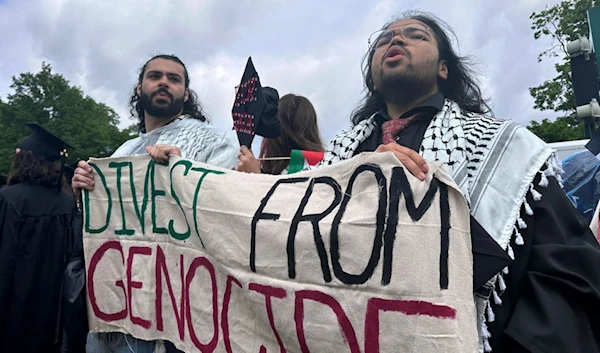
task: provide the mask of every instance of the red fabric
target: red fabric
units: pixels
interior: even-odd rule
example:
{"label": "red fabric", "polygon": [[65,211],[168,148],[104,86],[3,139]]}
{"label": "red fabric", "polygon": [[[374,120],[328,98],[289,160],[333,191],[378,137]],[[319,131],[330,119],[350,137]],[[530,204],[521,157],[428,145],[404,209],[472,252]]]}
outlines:
{"label": "red fabric", "polygon": [[311,167],[319,163],[324,157],[324,152],[307,151],[303,150],[302,153],[305,159]]}
{"label": "red fabric", "polygon": [[382,143],[386,144],[395,142],[395,139],[399,132],[403,130],[414,121],[420,117],[420,114],[415,114],[407,118],[401,118],[387,121],[382,124],[382,130],[383,134],[382,139]]}

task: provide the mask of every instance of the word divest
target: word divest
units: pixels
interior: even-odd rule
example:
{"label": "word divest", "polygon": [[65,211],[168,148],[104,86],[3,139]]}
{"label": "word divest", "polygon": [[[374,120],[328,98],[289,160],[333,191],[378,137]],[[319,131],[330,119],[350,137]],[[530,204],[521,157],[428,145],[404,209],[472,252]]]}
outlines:
{"label": "word divest", "polygon": [[472,256],[468,205],[451,178],[439,164],[431,163],[425,182],[412,177],[391,153],[365,153],[352,159],[315,170],[279,176],[235,172],[175,157],[166,164],[158,164],[143,156],[91,160],[97,186],[93,192],[84,192],[84,242],[90,331],[97,332],[123,332],[145,340],[166,340],[185,352],[449,352],[476,352],[478,338],[473,292]]}

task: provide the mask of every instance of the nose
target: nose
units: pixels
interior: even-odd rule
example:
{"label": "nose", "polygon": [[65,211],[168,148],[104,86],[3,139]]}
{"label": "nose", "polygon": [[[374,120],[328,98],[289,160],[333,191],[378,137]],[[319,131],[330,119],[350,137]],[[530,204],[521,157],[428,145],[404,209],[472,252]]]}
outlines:
{"label": "nose", "polygon": [[160,87],[164,87],[168,88],[169,86],[169,81],[166,75],[163,75],[158,83],[159,88]]}
{"label": "nose", "polygon": [[406,42],[405,40],[400,33],[401,32],[396,32],[398,33],[394,33],[394,37],[392,39],[392,45],[395,45],[406,46]]}

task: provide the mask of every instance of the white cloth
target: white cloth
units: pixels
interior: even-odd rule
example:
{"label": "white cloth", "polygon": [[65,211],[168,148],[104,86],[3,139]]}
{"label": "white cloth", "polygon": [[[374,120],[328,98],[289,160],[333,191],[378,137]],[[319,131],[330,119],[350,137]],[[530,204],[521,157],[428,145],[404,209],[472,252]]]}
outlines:
{"label": "white cloth", "polygon": [[176,146],[180,149],[183,158],[229,169],[233,169],[238,162],[237,155],[239,151],[239,145],[234,134],[225,131],[221,131],[214,127],[202,121],[184,116],[169,124],[153,130],[147,133],[141,133],[139,137],[127,141],[116,150],[111,157],[117,157],[141,154],[145,154],[145,147],[156,144]]}

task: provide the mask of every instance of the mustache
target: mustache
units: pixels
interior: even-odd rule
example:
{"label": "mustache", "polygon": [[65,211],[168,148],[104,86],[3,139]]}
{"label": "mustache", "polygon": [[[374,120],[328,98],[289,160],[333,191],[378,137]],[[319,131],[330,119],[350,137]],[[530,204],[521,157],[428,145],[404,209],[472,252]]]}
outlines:
{"label": "mustache", "polygon": [[166,88],[162,87],[156,90],[156,91],[152,93],[151,98],[153,98],[157,95],[162,93],[166,95],[167,95],[172,101],[173,99],[172,93],[171,95]]}
{"label": "mustache", "polygon": [[396,47],[400,48],[403,52],[404,56],[405,56],[409,59],[412,59],[412,56],[406,46],[399,43],[393,43],[385,52],[382,58],[382,63],[387,57],[389,52]]}

